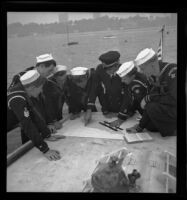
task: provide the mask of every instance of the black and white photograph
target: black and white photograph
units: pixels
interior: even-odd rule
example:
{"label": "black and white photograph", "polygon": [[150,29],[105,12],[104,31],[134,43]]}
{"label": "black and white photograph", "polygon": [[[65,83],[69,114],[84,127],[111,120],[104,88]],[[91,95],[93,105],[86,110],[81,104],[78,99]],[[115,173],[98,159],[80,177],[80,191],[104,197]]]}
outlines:
{"label": "black and white photograph", "polygon": [[45,192],[114,193],[177,193],[177,57],[178,13],[172,12],[89,12],[84,11],[60,12],[48,11],[7,11],[7,17],[7,164],[6,185],[6,192]]}

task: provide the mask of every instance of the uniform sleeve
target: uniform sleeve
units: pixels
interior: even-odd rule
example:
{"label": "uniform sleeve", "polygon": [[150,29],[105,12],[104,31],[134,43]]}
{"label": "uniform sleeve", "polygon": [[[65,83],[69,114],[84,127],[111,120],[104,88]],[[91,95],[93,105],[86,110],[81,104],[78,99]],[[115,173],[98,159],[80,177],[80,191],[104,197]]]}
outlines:
{"label": "uniform sleeve", "polygon": [[146,99],[145,97],[146,102],[153,101],[160,102],[158,103],[175,106],[177,101],[177,71],[175,71],[171,74],[167,74],[166,83],[166,85],[165,85],[160,89],[160,93],[158,94],[151,94],[147,96],[146,95]]}
{"label": "uniform sleeve", "polygon": [[126,120],[129,116],[130,112],[130,109],[132,105],[133,99],[129,92],[127,87],[124,88],[124,93],[122,98],[123,98],[121,107],[120,108],[120,112],[118,114],[118,118],[122,120]]}
{"label": "uniform sleeve", "polygon": [[147,92],[147,89],[141,85],[136,83],[134,83],[125,88],[124,94],[123,97],[122,105],[118,114],[118,118],[125,120],[131,115],[134,110],[135,105],[140,104],[144,96],[146,96]]}
{"label": "uniform sleeve", "polygon": [[141,85],[140,84],[136,84],[131,87],[132,94],[134,98],[133,98],[136,102],[140,103],[144,96],[146,96],[147,92],[147,89]]}
{"label": "uniform sleeve", "polygon": [[17,117],[20,122],[21,126],[23,129],[25,133],[30,139],[33,143],[35,147],[36,147],[41,151],[44,153],[49,150],[49,148],[46,142],[45,143],[42,137],[38,131],[36,127],[33,123],[30,114],[30,112],[26,103],[26,101],[20,98],[15,98],[10,101],[10,107]]}
{"label": "uniform sleeve", "polygon": [[65,99],[64,92],[61,97],[61,102],[60,103],[61,105],[58,111],[57,116],[57,121],[61,120],[62,118],[63,120],[63,112],[62,112],[65,101]]}
{"label": "uniform sleeve", "polygon": [[20,75],[18,74],[16,74],[13,78],[11,83],[8,89],[9,90],[15,85],[19,83],[20,81]]}
{"label": "uniform sleeve", "polygon": [[[43,93],[45,97],[45,101],[44,99],[46,110],[46,118],[47,124],[53,123],[53,122],[57,121],[57,120],[60,116],[59,117],[60,111],[60,110],[62,107],[62,94],[60,90],[58,88],[52,81],[48,81],[43,88]],[[61,111],[62,113],[62,110]]]}
{"label": "uniform sleeve", "polygon": [[95,106],[95,102],[98,94],[97,94],[98,92],[97,91],[99,86],[100,80],[99,75],[99,71],[97,68],[95,72],[92,76],[91,88],[88,96],[88,98],[87,109],[91,109]]}

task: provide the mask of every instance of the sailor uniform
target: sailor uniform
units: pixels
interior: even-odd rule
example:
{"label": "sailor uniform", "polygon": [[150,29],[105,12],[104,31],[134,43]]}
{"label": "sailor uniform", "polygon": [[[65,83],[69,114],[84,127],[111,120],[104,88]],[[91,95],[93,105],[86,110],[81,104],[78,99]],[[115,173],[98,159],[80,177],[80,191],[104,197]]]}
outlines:
{"label": "sailor uniform", "polygon": [[45,85],[44,86],[43,92],[46,98],[46,106],[48,109],[47,108],[48,123],[54,122],[63,119],[63,114],[62,112],[65,101],[67,102],[66,97],[67,95],[65,94],[66,90],[65,89],[65,84],[63,88],[60,87],[57,82],[53,75],[52,77],[49,78],[47,84]]}
{"label": "sailor uniform", "polygon": [[149,83],[145,75],[141,73],[137,72],[136,71],[135,77],[129,85],[126,85],[124,82],[123,89],[123,93],[124,91],[123,98],[123,102],[121,106],[120,112],[118,114],[118,118],[123,120],[127,120],[126,119],[134,114],[137,109],[141,115],[143,112],[143,110],[140,105],[142,99],[148,94],[149,88]]}
{"label": "sailor uniform", "polygon": [[[46,116],[45,116],[47,125],[48,124],[50,124],[54,122],[62,119],[62,111],[61,109],[63,105],[63,99],[61,99],[62,95],[60,90],[59,89],[57,84],[49,79],[47,79],[47,80],[43,87],[43,96],[42,98],[44,102],[46,113],[45,111]],[[20,77],[30,70],[36,69],[36,67],[32,66],[14,76],[13,80],[10,86],[9,87],[8,91],[14,86],[19,83],[20,83]],[[44,53],[44,56],[42,55],[38,57],[37,58],[37,62],[44,62],[52,59],[51,55],[46,54],[46,56]],[[62,67],[63,66],[60,66],[60,70]],[[24,135],[23,133],[23,137],[24,139]],[[57,67],[56,71],[58,69]],[[25,140],[26,142],[26,139]]]}
{"label": "sailor uniform", "polygon": [[103,64],[101,64],[97,66],[92,87],[89,98],[88,103],[88,105],[94,105],[96,100],[97,95],[98,95],[100,103],[102,107],[102,112],[108,111],[109,112],[119,112],[121,106],[122,100],[122,85],[121,78],[116,74],[115,74],[111,76],[109,74],[108,75],[104,69]]}
{"label": "sailor uniform", "polygon": [[34,68],[36,67],[32,66],[27,68],[23,71],[18,73],[19,74],[14,75],[14,76],[10,85],[8,88],[8,91],[14,86],[19,83],[20,83],[20,77],[28,71],[31,70],[36,69]]}
{"label": "sailor uniform", "polygon": [[150,120],[155,128],[151,127],[151,128],[155,129],[160,132],[162,136],[168,136],[173,134],[176,129],[177,111],[177,65],[175,64],[163,63],[161,61],[160,66],[161,71],[160,74],[159,79],[159,83],[157,87],[153,87],[149,95],[148,95],[144,98],[146,102],[145,111],[146,111],[142,118],[140,122],[140,127],[145,128],[147,128],[148,123],[150,127]]}
{"label": "sailor uniform", "polygon": [[[25,70],[15,75],[14,76],[10,85],[8,88],[9,91],[14,85],[16,85],[18,83],[20,83],[20,77],[26,73],[26,72],[37,68],[34,66],[32,66],[25,69]],[[41,55],[37,57],[36,58],[36,63],[38,64],[46,62],[52,60],[54,60],[51,54],[45,54]]]}
{"label": "sailor uniform", "polygon": [[[88,97],[91,90],[91,87],[93,83],[93,79],[94,71],[93,69],[88,70],[84,70],[86,71],[86,73],[82,73],[81,70],[83,69],[76,68],[71,71],[71,75],[68,75],[67,78],[65,85],[65,95],[66,101],[68,105],[69,109],[69,113],[76,114],[80,113],[82,110],[85,111],[89,108],[90,109],[94,112],[97,111],[95,105],[89,105],[88,107]],[[73,77],[71,76],[77,76],[86,75],[87,73],[88,77],[88,79],[85,88],[82,88],[77,85],[72,79]]]}
{"label": "sailor uniform", "polygon": [[21,129],[23,129],[25,135],[33,142],[34,146],[44,153],[49,149],[47,144],[43,139],[50,136],[50,131],[47,127],[45,123],[45,119],[43,118],[41,113],[33,106],[36,106],[36,101],[33,105],[32,103],[34,103],[29,98],[24,90],[22,85],[21,84],[17,84],[17,85],[11,88],[7,95],[7,131],[9,131],[13,129],[19,122],[21,126]]}

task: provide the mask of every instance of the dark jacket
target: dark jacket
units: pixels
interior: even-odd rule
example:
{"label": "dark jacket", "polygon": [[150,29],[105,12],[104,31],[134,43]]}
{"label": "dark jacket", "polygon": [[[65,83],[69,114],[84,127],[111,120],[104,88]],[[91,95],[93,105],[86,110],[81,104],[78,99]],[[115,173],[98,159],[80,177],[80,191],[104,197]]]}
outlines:
{"label": "dark jacket", "polygon": [[42,112],[41,113],[42,106],[41,108],[42,103],[41,99],[41,95],[38,100],[33,98],[29,98],[25,91],[24,90],[21,84],[17,84],[11,88],[7,95],[7,131],[8,131],[12,130],[15,126],[16,124],[20,123],[21,127],[26,135],[40,151],[45,152],[49,149],[47,144],[43,139],[50,136],[50,131],[47,127],[46,124],[45,119]]}
{"label": "dark jacket", "polygon": [[159,78],[159,82],[157,87],[152,87],[152,89],[149,94],[150,95],[147,95],[145,99],[147,103],[148,102],[151,101],[155,101],[164,105],[172,106],[176,107],[177,105],[177,66],[176,64],[162,63],[160,65],[161,72]]}
{"label": "dark jacket", "polygon": [[172,134],[175,129],[176,131],[177,110],[177,65],[175,64],[163,63],[160,64],[161,73],[160,73],[158,86],[153,87],[149,95],[146,96],[145,99],[147,103],[145,107],[146,111],[153,123],[162,135],[164,136]]}
{"label": "dark jacket", "polygon": [[81,110],[85,111],[89,108],[90,109],[94,112],[95,111],[97,111],[95,105],[88,105],[88,98],[90,94],[92,85],[93,83],[94,70],[92,69],[90,69],[88,73],[88,78],[87,83],[85,88],[82,88],[72,81],[71,76],[68,76],[65,85],[65,95],[66,101],[68,105],[69,109],[69,113],[73,113],[73,114],[81,112]]}
{"label": "dark jacket", "polygon": [[[48,78],[43,87],[43,99],[46,111],[45,114],[46,123],[49,124],[54,123],[52,122],[60,120],[62,119],[61,101],[60,99],[61,93],[59,90],[58,85],[53,82],[55,81],[52,81],[49,79]],[[8,90],[8,91],[15,85],[19,83],[20,83],[20,77],[28,71],[31,70],[35,69],[37,67],[32,66],[25,69],[24,71],[20,72],[14,76],[12,82],[9,87]]]}
{"label": "dark jacket", "polygon": [[118,118],[125,120],[132,115],[133,115],[136,110],[138,110],[141,115],[143,113],[143,109],[141,108],[140,104],[142,100],[148,93],[150,85],[149,84],[148,80],[144,74],[137,72],[134,79],[129,85],[124,84],[123,87],[123,102],[119,113],[118,114]]}
{"label": "dark jacket", "polygon": [[27,68],[23,71],[18,73],[19,74],[14,75],[11,83],[9,87],[8,86],[8,91],[15,85],[19,83],[20,83],[20,77],[26,73],[27,71],[35,69],[35,68],[36,67],[32,66]]}
{"label": "dark jacket", "polygon": [[49,80],[48,78],[43,87],[43,92],[42,92],[45,98],[46,116],[46,117],[47,124],[54,123],[52,122],[58,121],[62,119],[62,110],[65,99],[63,91],[61,89],[55,81],[54,79],[50,78]]}
{"label": "dark jacket", "polygon": [[[90,93],[89,97],[88,104],[91,105],[95,104],[96,98],[98,96],[102,107],[102,111],[117,112],[119,112],[121,106],[122,100],[122,84],[121,79],[117,74],[112,76],[108,75],[101,64],[97,66],[92,87]],[[99,95],[98,93],[99,90]]]}

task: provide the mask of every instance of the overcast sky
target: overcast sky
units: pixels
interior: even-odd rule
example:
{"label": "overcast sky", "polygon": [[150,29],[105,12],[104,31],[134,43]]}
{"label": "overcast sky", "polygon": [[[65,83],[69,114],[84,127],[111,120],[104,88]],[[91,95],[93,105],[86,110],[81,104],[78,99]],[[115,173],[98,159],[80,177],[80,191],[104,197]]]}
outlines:
{"label": "overcast sky", "polygon": [[[56,12],[8,12],[7,15],[7,23],[9,24],[17,22],[19,22],[23,24],[31,23],[32,22],[42,24],[50,23],[59,22],[58,15],[60,14]],[[93,18],[93,13],[89,12],[68,12],[69,20],[76,20]],[[102,16],[107,15],[110,17],[114,16],[116,17],[123,18],[127,18],[130,16],[134,16],[138,14],[138,13],[103,13],[105,12],[99,14]],[[167,13],[139,13],[139,15],[142,16],[168,16],[172,14]]]}

